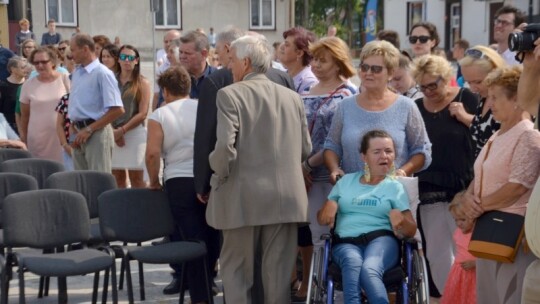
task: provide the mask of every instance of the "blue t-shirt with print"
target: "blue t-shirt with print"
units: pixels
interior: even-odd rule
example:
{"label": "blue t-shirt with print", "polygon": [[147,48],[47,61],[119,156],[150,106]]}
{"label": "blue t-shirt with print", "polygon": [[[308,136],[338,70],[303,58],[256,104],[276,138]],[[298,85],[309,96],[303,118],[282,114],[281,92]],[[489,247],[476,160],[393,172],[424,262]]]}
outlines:
{"label": "blue t-shirt with print", "polygon": [[401,211],[409,210],[409,201],[407,193],[403,185],[398,181],[388,177],[376,185],[369,185],[360,183],[360,179],[364,172],[358,172],[344,175],[333,188],[327,199],[338,202],[338,208],[337,221],[335,231],[340,237],[354,237],[377,230],[388,230],[392,231],[389,215],[390,209],[397,209]]}

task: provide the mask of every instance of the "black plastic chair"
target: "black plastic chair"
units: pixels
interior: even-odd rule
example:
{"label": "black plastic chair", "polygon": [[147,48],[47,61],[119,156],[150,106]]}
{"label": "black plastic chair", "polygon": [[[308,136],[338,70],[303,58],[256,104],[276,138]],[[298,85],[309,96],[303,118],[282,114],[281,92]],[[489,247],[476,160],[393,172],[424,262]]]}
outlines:
{"label": "black plastic chair", "polygon": [[[4,232],[4,239],[7,250],[5,266],[8,274],[2,276],[2,302],[7,303],[11,267],[18,265],[19,289],[19,304],[25,304],[24,272],[28,271],[44,277],[58,277],[58,296],[59,303],[68,303],[66,277],[95,273],[92,300],[93,304],[97,302],[97,290],[100,270],[111,270],[113,302],[117,302],[115,261],[111,254],[95,249],[84,248],[71,251],[63,252],[64,246],[88,242],[89,235],[89,217],[88,210],[84,197],[80,194],[71,191],[51,189],[21,192],[9,195],[5,200],[3,212]],[[39,251],[25,252],[13,252],[12,247],[28,247],[38,249],[48,249],[57,248],[56,253],[43,253]]]}
{"label": "black plastic chair", "polygon": [[[99,198],[99,214],[102,236],[107,242],[118,241],[130,243],[141,243],[170,235],[174,231],[175,227],[167,196],[164,192],[145,189],[118,189],[105,192]],[[116,256],[122,258],[125,266],[129,303],[134,303],[130,266],[130,260],[136,260],[140,263],[161,264],[182,264],[182,272],[180,276],[180,304],[184,301],[183,281],[185,262],[201,261],[205,274],[208,274],[206,258],[207,249],[204,243],[196,241],[186,242],[172,242],[150,246],[113,246]],[[144,286],[144,278],[142,269],[140,267],[139,276],[141,300],[145,301]],[[210,281],[206,276],[208,300],[213,303],[212,291]]]}
{"label": "black plastic chair", "polygon": [[[1,214],[5,198],[10,194],[25,191],[34,190],[38,190],[38,185],[36,180],[31,176],[25,174],[17,173],[4,173],[0,172],[0,228],[4,227],[1,220]],[[3,230],[0,230],[0,254],[4,256],[4,249],[5,249],[3,237]]]}
{"label": "black plastic chair", "polygon": [[[98,171],[70,171],[68,172],[58,172],[51,175],[45,180],[44,188],[49,189],[60,189],[73,191],[81,194],[85,197],[88,207],[90,219],[97,219],[99,215],[98,208],[98,197],[104,192],[117,188],[116,181],[112,174]],[[89,245],[98,244],[103,243],[98,222],[91,223]]]}
{"label": "black plastic chair", "polygon": [[46,179],[52,174],[58,172],[64,171],[64,165],[58,162],[43,159],[31,158],[26,159],[17,159],[7,160],[1,163],[0,164],[0,172],[9,172],[26,174],[32,176],[37,180],[39,189],[43,189],[44,184]]}
{"label": "black plastic chair", "polygon": [[3,162],[7,160],[18,159],[32,158],[32,157],[31,153],[26,150],[11,148],[0,148],[0,162]]}

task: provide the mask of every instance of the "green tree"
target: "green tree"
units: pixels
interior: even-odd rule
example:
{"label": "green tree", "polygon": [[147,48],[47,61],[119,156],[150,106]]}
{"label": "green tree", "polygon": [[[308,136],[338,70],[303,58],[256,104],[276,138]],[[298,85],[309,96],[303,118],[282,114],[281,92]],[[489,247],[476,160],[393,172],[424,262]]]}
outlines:
{"label": "green tree", "polygon": [[350,46],[355,46],[355,34],[362,30],[361,25],[364,7],[364,0],[296,0],[295,7],[296,24],[307,28],[313,31],[320,36],[326,35],[327,29],[330,25],[334,25],[338,30],[336,35],[348,42]]}

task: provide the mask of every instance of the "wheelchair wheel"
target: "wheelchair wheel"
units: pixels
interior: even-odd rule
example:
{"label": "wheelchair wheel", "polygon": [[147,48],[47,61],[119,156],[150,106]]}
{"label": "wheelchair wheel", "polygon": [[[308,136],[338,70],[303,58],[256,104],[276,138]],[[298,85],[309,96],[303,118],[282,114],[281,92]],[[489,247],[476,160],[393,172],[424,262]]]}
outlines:
{"label": "wheelchair wheel", "polygon": [[418,250],[413,250],[413,271],[411,291],[412,293],[414,303],[423,304],[429,304],[429,291],[427,274],[427,270],[424,257],[420,255]]}

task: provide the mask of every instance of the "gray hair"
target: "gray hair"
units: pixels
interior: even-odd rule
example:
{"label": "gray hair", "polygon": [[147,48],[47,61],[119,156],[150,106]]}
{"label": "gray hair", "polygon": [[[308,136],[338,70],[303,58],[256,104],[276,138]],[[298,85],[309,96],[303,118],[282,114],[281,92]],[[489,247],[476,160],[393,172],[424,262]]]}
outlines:
{"label": "gray hair", "polygon": [[19,64],[26,64],[27,62],[28,61],[24,58],[19,56],[13,56],[8,60],[7,67],[7,71],[11,73],[11,69],[19,66]]}
{"label": "gray hair", "polygon": [[218,42],[222,42],[226,44],[230,44],[235,40],[245,35],[244,31],[240,29],[235,27],[231,27],[222,32],[221,32],[217,35],[216,40]]}
{"label": "gray hair", "polygon": [[198,52],[202,51],[203,49],[208,50],[210,49],[209,41],[207,35],[198,31],[191,31],[180,37],[181,44],[182,43],[194,43],[195,47],[195,50]]}
{"label": "gray hair", "polygon": [[171,48],[173,49],[173,53],[177,61],[180,61],[180,53],[179,48],[181,44],[181,43],[180,39],[175,39],[170,41],[169,49]]}
{"label": "gray hair", "polygon": [[272,51],[266,40],[256,36],[244,36],[239,38],[232,42],[231,47],[235,49],[237,59],[249,58],[253,72],[260,73],[266,73],[271,63]]}

